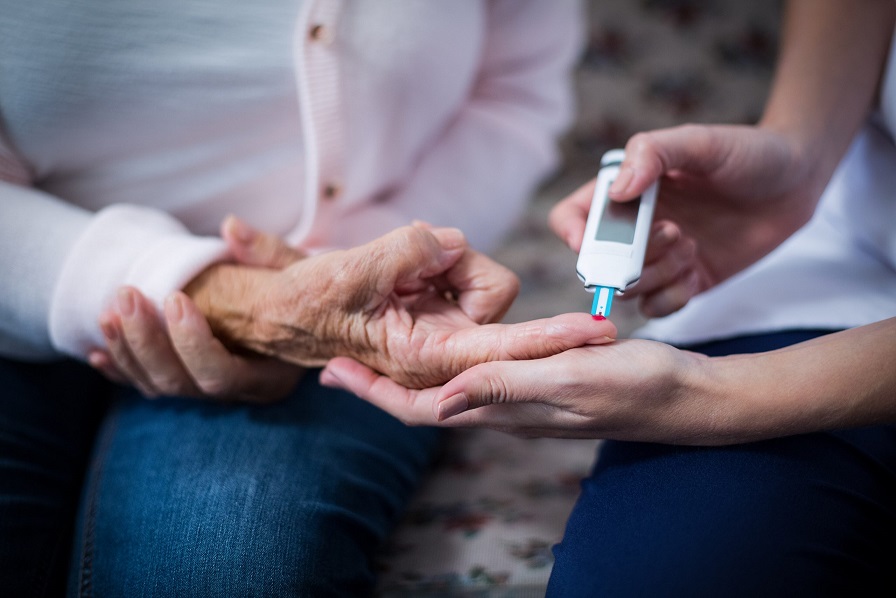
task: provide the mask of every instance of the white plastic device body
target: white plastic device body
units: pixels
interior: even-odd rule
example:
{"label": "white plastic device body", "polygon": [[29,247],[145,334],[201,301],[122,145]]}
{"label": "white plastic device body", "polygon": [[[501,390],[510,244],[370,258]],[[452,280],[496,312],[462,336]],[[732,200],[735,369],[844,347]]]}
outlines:
{"label": "white plastic device body", "polygon": [[614,293],[623,293],[625,289],[640,279],[658,191],[658,183],[654,182],[639,198],[624,202],[611,201],[607,192],[616,178],[625,155],[623,149],[609,150],[603,156],[576,266],[577,274],[588,292],[597,292],[591,314],[598,315],[608,315]]}

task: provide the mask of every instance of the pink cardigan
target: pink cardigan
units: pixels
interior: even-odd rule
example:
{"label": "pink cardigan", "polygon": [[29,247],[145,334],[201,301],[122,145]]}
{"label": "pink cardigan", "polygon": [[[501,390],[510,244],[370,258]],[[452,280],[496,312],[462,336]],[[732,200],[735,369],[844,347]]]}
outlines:
{"label": "pink cardigan", "polygon": [[216,229],[229,212],[312,251],[360,244],[415,219],[462,228],[476,248],[491,251],[522,211],[534,187],[556,164],[555,140],[573,113],[570,74],[580,47],[583,18],[578,1],[510,0],[435,2],[430,0],[324,1],[219,4],[161,0],[135,8],[93,0],[76,3],[44,0],[53,10],[32,11],[24,3],[11,7],[6,22],[21,22],[21,28],[0,39],[5,70],[0,71],[0,112],[3,116],[0,155],[0,355],[37,359],[66,353],[80,358],[103,342],[96,319],[121,285],[133,284],[158,303],[214,261],[228,258]]}

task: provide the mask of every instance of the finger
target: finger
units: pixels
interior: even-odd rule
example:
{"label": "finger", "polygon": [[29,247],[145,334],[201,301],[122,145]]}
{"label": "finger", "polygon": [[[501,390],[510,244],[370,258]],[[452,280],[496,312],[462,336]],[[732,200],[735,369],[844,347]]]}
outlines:
{"label": "finger", "polygon": [[324,386],[343,388],[385,411],[408,425],[433,425],[437,423],[431,405],[438,389],[429,389],[422,391],[410,390],[354,360],[346,357],[338,357],[329,361],[320,375],[320,381]]}
{"label": "finger", "polygon": [[645,254],[645,263],[649,263],[657,260],[661,258],[669,248],[673,246],[683,235],[681,228],[675,223],[669,220],[657,220],[651,227],[650,234]]}
{"label": "finger", "polygon": [[113,382],[120,384],[128,384],[129,382],[122,372],[116,366],[112,358],[107,352],[99,350],[95,350],[88,353],[87,360],[90,365],[102,373],[105,377]]}
{"label": "finger", "polygon": [[608,343],[616,339],[617,329],[610,320],[595,320],[587,313],[570,313],[543,319],[514,324],[494,324],[463,329],[452,336],[451,343],[445,347],[449,359],[454,359],[456,364],[455,371],[462,371],[482,362],[512,360],[529,360],[550,356],[576,347]]}
{"label": "finger", "polygon": [[[538,404],[550,405],[559,402],[568,392],[564,387],[577,384],[578,380],[565,380],[563,368],[558,368],[554,359],[544,358],[525,361],[498,361],[479,364],[463,372],[441,388],[432,404],[433,415],[439,423],[451,419],[468,422],[459,418],[469,418],[472,411],[483,407],[503,405]],[[542,412],[541,418],[543,424],[546,415]],[[511,425],[510,421],[505,421],[504,426]],[[495,409],[489,411],[494,416]]]}
{"label": "finger", "polygon": [[641,297],[639,308],[644,317],[661,317],[672,314],[685,306],[691,298],[700,292],[699,272],[695,269],[690,269],[682,273],[680,277],[673,282],[666,285],[656,292],[646,294]]}
{"label": "finger", "polygon": [[[432,388],[421,391],[408,390],[386,377],[349,358],[334,358],[320,374],[320,383],[326,386],[345,389],[392,415],[407,425],[416,425],[469,428],[474,427],[486,427],[525,437],[551,436],[556,437],[590,437],[590,431],[578,431],[585,428],[577,416],[560,408],[541,403],[519,401],[512,404],[484,404],[453,415],[443,406],[441,412],[436,401],[440,389]],[[495,362],[487,365],[499,368],[524,368],[532,362]],[[469,405],[464,401],[464,409]]]}
{"label": "finger", "polygon": [[196,396],[198,390],[180,360],[172,345],[168,335],[154,305],[137,290],[131,287],[124,287],[119,292],[117,299],[124,338],[132,355],[140,365],[148,381],[159,394],[170,396]]}
{"label": "finger", "polygon": [[592,180],[583,185],[566,198],[560,201],[551,211],[549,215],[549,224],[554,233],[570,247],[573,251],[578,252],[581,247],[588,214],[593,197],[596,179]]}
{"label": "finger", "polygon": [[346,256],[353,268],[346,268],[337,275],[352,277],[351,286],[365,290],[354,297],[370,310],[380,305],[383,299],[397,288],[412,285],[421,279],[429,278],[443,273],[460,259],[467,248],[466,240],[462,232],[453,228],[443,228],[430,231],[420,227],[404,226],[365,245],[346,252]]}
{"label": "finger", "polygon": [[106,342],[107,353],[114,363],[116,368],[124,377],[127,383],[135,387],[144,397],[151,398],[158,396],[158,391],[152,386],[146,373],[132,354],[124,337],[119,314],[116,307],[100,315],[99,324]]}
{"label": "finger", "polygon": [[480,324],[486,324],[500,321],[512,304],[519,292],[520,286],[519,278],[509,269],[481,253],[468,249],[456,264],[445,272],[436,283],[439,289],[449,291],[456,295],[458,306],[470,319]]}
{"label": "finger", "polygon": [[679,237],[671,246],[667,247],[663,253],[649,262],[645,262],[640,279],[631,289],[626,291],[626,295],[636,296],[641,295],[648,295],[660,291],[665,287],[673,285],[681,279],[685,272],[693,270],[697,267],[697,245],[693,239],[686,237]]}
{"label": "finger", "polygon": [[303,258],[304,253],[288,245],[277,236],[264,233],[253,228],[235,216],[230,215],[222,222],[221,233],[235,259],[241,264],[276,269],[282,269]]}
{"label": "finger", "polygon": [[698,173],[708,171],[724,160],[724,153],[716,142],[717,136],[713,134],[710,128],[700,125],[683,125],[675,127],[636,134],[630,138],[625,147],[625,156],[616,179],[609,189],[609,195],[615,199],[629,199],[638,196],[663,175],[676,170],[687,170]]}
{"label": "finger", "polygon": [[187,371],[202,395],[224,399],[237,399],[258,402],[265,402],[282,398],[294,385],[298,377],[299,367],[273,359],[238,356],[234,354],[214,336],[207,321],[196,305],[183,292],[175,292],[165,301],[165,318],[174,348]]}

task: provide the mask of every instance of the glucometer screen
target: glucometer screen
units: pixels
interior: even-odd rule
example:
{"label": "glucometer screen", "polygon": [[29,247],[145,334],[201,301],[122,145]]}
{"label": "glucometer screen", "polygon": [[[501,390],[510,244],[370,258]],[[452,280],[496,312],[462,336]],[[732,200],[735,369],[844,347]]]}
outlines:
{"label": "glucometer screen", "polygon": [[638,212],[641,198],[639,197],[633,200],[623,203],[607,200],[594,238],[599,241],[608,241],[626,244],[633,244]]}

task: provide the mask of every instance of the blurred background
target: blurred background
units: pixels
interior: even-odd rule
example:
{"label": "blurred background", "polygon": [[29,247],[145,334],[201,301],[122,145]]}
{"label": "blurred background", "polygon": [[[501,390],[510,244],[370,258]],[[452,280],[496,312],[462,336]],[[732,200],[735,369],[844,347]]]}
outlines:
{"label": "blurred background", "polygon": [[[596,175],[601,155],[608,149],[623,147],[630,136],[639,131],[688,123],[754,123],[762,112],[777,50],[782,0],[589,0],[587,46],[575,75],[578,106],[577,117],[562,142],[563,164],[559,172],[539,190],[522,222],[508,237],[495,257],[522,277],[522,292],[505,320],[514,322],[589,309],[593,297],[585,292],[575,273],[575,255],[558,240],[547,227],[547,216],[554,203]],[[625,335],[641,322],[634,303],[614,302],[613,319]]]}

